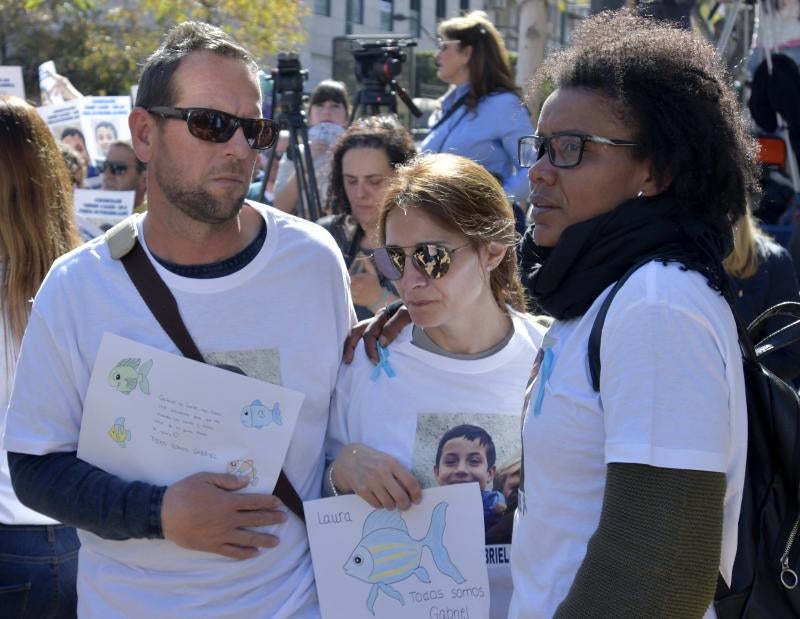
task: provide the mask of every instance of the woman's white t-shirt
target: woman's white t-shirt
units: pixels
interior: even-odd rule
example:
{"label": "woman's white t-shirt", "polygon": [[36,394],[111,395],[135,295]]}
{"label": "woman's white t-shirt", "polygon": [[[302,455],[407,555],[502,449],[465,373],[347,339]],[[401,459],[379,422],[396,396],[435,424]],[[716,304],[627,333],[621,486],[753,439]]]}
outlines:
{"label": "woman's white t-shirt", "polygon": [[[347,443],[358,442],[389,454],[411,470],[418,418],[425,415],[472,414],[508,415],[513,418],[514,439],[518,438],[519,424],[530,365],[538,351],[544,329],[529,316],[513,312],[514,335],[504,347],[488,357],[467,360],[451,358],[425,350],[412,343],[412,325],[407,326],[389,347],[388,361],[395,375],[393,379],[381,370],[377,373],[360,345],[351,366],[342,365],[337,381],[326,442],[326,457],[332,461]],[[506,617],[511,590],[511,582],[509,565],[490,565],[491,617]]]}
{"label": "woman's white t-shirt", "polygon": [[[531,401],[523,424],[524,488],[515,519],[511,558],[514,588],[510,618],[550,618],[568,592],[586,553],[587,543],[599,524],[608,463],[636,463],[659,467],[720,472],[727,474],[720,571],[729,583],[735,552],[746,456],[747,416],[742,364],[735,323],[726,302],[699,273],[682,271],[680,266],[651,263],[638,270],[619,291],[611,305],[603,329],[600,355],[602,364],[600,393],[593,391],[588,364],[588,338],[600,306],[611,288],[604,291],[582,317],[553,323],[542,346],[553,354],[548,377],[540,370],[531,387]],[[538,390],[544,388],[544,394],[537,408]]]}

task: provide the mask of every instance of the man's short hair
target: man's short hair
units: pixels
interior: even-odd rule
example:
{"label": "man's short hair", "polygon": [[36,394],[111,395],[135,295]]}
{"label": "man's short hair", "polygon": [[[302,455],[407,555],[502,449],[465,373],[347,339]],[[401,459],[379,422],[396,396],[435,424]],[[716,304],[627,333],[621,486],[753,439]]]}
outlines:
{"label": "man's short hair", "polygon": [[150,55],[143,67],[140,77],[135,106],[147,108],[158,106],[171,106],[177,97],[173,84],[173,77],[182,60],[192,52],[206,50],[218,55],[240,60],[246,64],[255,74],[259,68],[253,56],[226,33],[219,28],[203,22],[187,21],[170,28],[160,47]]}
{"label": "man's short hair", "polygon": [[81,130],[73,127],[67,127],[62,131],[60,140],[62,140],[67,137],[73,136],[74,135],[79,136],[85,146],[85,138]]}
{"label": "man's short hair", "polygon": [[141,172],[145,171],[147,166],[146,163],[139,160],[133,148],[131,143],[125,140],[116,140],[109,145],[109,153],[112,147],[123,147],[129,150],[133,155],[136,160],[137,164],[137,172],[141,173]]}
{"label": "man's short hair", "polygon": [[447,431],[440,439],[436,453],[435,464],[438,468],[444,446],[449,441],[456,438],[463,438],[469,441],[478,440],[480,445],[484,447],[486,451],[487,469],[492,467],[495,463],[496,459],[496,450],[493,440],[487,431],[481,427],[469,424],[464,424],[454,427]]}

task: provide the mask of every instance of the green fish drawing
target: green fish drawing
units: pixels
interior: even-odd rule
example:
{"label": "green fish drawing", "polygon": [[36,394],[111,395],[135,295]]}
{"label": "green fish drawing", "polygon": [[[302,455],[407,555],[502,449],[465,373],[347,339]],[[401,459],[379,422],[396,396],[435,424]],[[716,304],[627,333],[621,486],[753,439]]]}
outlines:
{"label": "green fish drawing", "polygon": [[109,385],[124,394],[128,395],[138,386],[141,391],[149,396],[150,388],[147,376],[153,364],[151,359],[142,364],[141,359],[135,358],[127,358],[120,361],[110,372],[108,378]]}
{"label": "green fish drawing", "polygon": [[120,447],[124,448],[127,442],[131,440],[131,432],[125,426],[125,417],[120,417],[115,420],[114,425],[109,429],[108,433],[112,440],[117,443]]}

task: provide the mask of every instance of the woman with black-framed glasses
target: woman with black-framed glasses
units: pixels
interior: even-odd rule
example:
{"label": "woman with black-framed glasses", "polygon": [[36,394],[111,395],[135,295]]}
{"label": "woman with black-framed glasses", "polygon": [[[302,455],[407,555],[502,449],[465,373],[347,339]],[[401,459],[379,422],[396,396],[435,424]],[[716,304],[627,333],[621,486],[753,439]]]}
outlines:
{"label": "woman with black-framed glasses", "polygon": [[[709,617],[719,575],[729,583],[735,556],[747,444],[747,410],[736,324],[723,292],[728,284],[722,261],[733,245],[732,224],[745,210],[747,192],[755,189],[754,149],[742,113],[712,47],[685,32],[624,13],[604,13],[585,20],[568,48],[546,59],[534,81],[534,93],[546,83],[556,87],[543,106],[535,135],[519,140],[520,165],[529,167],[533,224],[522,246],[523,281],[537,306],[555,318],[533,370],[523,426],[523,471],[512,556],[515,592],[509,617]],[[590,334],[609,290],[623,279],[604,318],[599,349],[600,373],[595,388],[589,368]]]}
{"label": "woman with black-framed glasses", "polygon": [[[538,350],[543,330],[525,311],[525,299],[517,276],[514,216],[500,184],[483,167],[464,157],[439,154],[420,156],[398,170],[386,192],[379,222],[380,247],[373,252],[374,267],[387,279],[393,282],[413,321],[392,344],[381,350],[382,364],[374,369],[361,348],[352,364],[341,369],[331,412],[326,452],[331,464],[326,474],[328,494],[356,493],[375,507],[407,509],[421,498],[421,487],[478,481],[481,491],[486,537],[508,507],[492,486],[497,465],[518,452],[520,414],[530,361]],[[511,575],[507,564],[489,563],[492,618],[506,617],[511,590]],[[428,458],[420,456],[419,444],[434,435],[440,441],[439,450],[434,443]]]}

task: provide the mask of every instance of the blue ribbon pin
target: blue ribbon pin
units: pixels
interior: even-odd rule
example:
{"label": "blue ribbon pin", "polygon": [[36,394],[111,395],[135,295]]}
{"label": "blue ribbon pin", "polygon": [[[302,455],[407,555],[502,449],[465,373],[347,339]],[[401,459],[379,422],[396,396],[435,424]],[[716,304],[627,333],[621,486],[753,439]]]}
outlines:
{"label": "blue ribbon pin", "polygon": [[543,343],[543,357],[538,378],[537,391],[534,403],[534,416],[538,416],[541,412],[545,390],[545,384],[549,379],[552,373],[553,365],[553,358],[552,343],[547,341]]}
{"label": "blue ribbon pin", "polygon": [[379,364],[373,368],[370,378],[371,382],[376,382],[380,377],[381,371],[382,369],[389,379],[394,378],[396,375],[388,360],[389,355],[389,351],[378,343],[377,347],[379,358]]}

